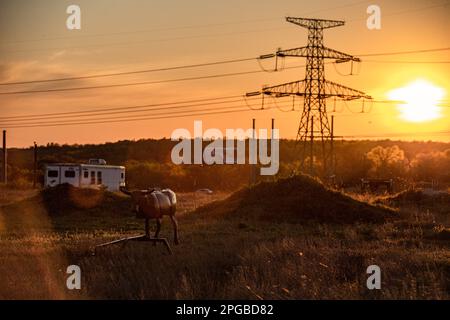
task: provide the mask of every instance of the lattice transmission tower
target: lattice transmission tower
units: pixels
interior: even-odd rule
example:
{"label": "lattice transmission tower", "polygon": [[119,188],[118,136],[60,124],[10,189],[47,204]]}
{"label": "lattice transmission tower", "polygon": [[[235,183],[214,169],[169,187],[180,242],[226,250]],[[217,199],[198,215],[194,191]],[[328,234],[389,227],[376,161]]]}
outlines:
{"label": "lattice transmission tower", "polygon": [[360,63],[360,59],[345,53],[325,47],[323,43],[323,30],[344,25],[344,21],[287,17],[286,21],[308,29],[308,46],[285,50],[279,49],[275,55],[267,55],[263,57],[275,56],[280,57],[306,57],[306,72],[304,80],[296,81],[274,86],[265,86],[260,93],[277,97],[281,97],[291,95],[304,97],[304,105],[297,134],[297,141],[302,143],[301,159],[303,171],[308,147],[307,141],[310,141],[309,147],[310,173],[314,175],[314,157],[313,144],[316,139],[321,141],[323,172],[326,175],[333,173],[330,164],[333,158],[332,134],[326,108],[326,98],[337,97],[348,100],[362,98],[371,99],[371,97],[362,92],[325,79],[324,59],[334,59],[338,62],[356,61]]}

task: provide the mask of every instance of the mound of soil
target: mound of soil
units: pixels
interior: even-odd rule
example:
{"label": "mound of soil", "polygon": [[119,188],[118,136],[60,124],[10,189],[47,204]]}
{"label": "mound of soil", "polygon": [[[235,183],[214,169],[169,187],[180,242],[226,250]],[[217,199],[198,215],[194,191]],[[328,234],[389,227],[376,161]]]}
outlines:
{"label": "mound of soil", "polygon": [[54,187],[41,190],[37,195],[2,207],[2,211],[8,213],[14,213],[23,214],[28,211],[41,212],[51,216],[55,216],[69,214],[82,211],[91,214],[100,214],[104,213],[110,215],[127,215],[131,214],[131,201],[128,196],[124,196],[103,190],[92,189],[88,188],[77,188],[69,184],[62,184]]}
{"label": "mound of soil", "polygon": [[358,201],[339,192],[328,189],[320,182],[308,176],[300,175],[272,182],[263,182],[249,188],[245,188],[233,194],[228,199],[212,203],[204,207],[199,208],[196,213],[200,215],[226,218],[232,217],[295,223],[301,223],[307,221],[338,224],[349,224],[362,222],[367,223],[380,223],[397,216],[395,211],[384,207],[371,205],[367,203]]}
{"label": "mound of soil", "polygon": [[110,213],[116,211],[129,213],[130,209],[130,205],[129,198],[102,189],[82,188],[78,188],[68,184],[62,184],[51,188],[43,189],[38,196],[42,201],[47,210],[50,215],[55,215],[67,213],[80,210],[89,211],[97,211],[99,212],[106,211]]}
{"label": "mound of soil", "polygon": [[450,213],[450,194],[447,192],[443,192],[429,193],[425,192],[421,189],[410,189],[391,196],[378,199],[376,203],[390,206],[395,207],[410,206],[417,207],[421,209],[427,209],[435,212],[442,213]]}

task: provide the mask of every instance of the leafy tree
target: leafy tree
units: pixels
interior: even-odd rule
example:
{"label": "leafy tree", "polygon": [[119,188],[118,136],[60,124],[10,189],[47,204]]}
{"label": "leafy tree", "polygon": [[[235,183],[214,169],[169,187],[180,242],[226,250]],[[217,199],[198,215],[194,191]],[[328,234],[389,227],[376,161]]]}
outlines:
{"label": "leafy tree", "polygon": [[379,178],[386,178],[402,176],[404,175],[407,169],[407,159],[405,158],[404,151],[396,145],[390,147],[386,147],[378,146],[370,150],[366,155],[367,159],[371,161],[372,166],[369,172],[372,176]]}
{"label": "leafy tree", "polygon": [[441,152],[437,151],[436,152],[418,153],[415,157],[411,162],[411,168],[412,174],[415,180],[428,181],[432,179],[445,180],[450,180],[450,149]]}

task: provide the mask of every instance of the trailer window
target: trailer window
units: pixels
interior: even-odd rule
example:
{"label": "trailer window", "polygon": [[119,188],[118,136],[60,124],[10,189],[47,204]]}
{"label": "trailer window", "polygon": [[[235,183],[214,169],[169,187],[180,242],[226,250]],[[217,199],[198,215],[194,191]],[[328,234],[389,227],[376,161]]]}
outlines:
{"label": "trailer window", "polygon": [[97,171],[97,184],[102,184],[102,173],[101,171]]}
{"label": "trailer window", "polygon": [[58,171],[56,170],[49,170],[47,174],[47,176],[53,178],[58,177]]}
{"label": "trailer window", "polygon": [[86,180],[89,176],[89,172],[88,171],[84,171],[84,177]]}
{"label": "trailer window", "polygon": [[75,178],[75,171],[65,171],[64,176],[67,178]]}
{"label": "trailer window", "polygon": [[121,176],[122,181],[124,178],[124,173],[122,171]]}
{"label": "trailer window", "polygon": [[90,184],[95,184],[95,171],[91,171],[90,174],[91,179]]}

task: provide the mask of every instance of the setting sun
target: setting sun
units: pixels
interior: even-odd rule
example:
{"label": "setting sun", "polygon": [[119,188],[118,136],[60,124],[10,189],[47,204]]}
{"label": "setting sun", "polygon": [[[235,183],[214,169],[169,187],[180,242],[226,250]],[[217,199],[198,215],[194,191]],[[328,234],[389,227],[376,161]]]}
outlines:
{"label": "setting sun", "polygon": [[399,101],[397,107],[401,114],[401,118],[406,121],[413,122],[424,122],[434,120],[441,117],[441,109],[439,106],[440,101],[444,95],[444,90],[425,80],[417,80],[411,83],[410,83],[404,87],[393,90],[388,93],[389,99]]}

